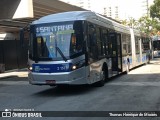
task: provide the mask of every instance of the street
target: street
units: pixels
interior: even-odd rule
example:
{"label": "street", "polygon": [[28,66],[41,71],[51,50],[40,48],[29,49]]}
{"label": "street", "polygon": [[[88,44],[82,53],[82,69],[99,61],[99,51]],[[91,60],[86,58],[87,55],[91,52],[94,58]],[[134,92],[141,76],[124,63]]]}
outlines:
{"label": "street", "polygon": [[[152,60],[150,64],[144,65],[135,69],[131,70],[129,74],[123,74],[113,78],[105,83],[104,87],[82,86],[74,86],[62,88],[59,88],[47,86],[39,86],[29,85],[27,77],[15,77],[0,79],[0,111],[4,111],[6,109],[33,109],[36,111],[160,111],[160,93],[159,95],[160,87],[160,58],[155,58],[157,59]],[[116,117],[109,118],[105,117],[89,117],[85,118],[79,117],[59,117],[51,118],[49,117],[44,119],[61,120],[79,120],[83,119],[84,120],[88,119],[97,120],[116,120],[127,119],[129,118]],[[144,118],[130,118],[131,119],[138,120],[138,119],[156,120],[160,119],[155,117],[148,117]],[[2,120],[9,120],[14,118],[5,118],[0,118]]]}

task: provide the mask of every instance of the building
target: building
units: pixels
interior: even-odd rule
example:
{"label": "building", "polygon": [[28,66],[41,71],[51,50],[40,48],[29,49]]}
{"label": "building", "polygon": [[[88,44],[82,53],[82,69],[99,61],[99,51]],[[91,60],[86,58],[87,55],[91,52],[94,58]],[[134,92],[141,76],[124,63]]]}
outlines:
{"label": "building", "polygon": [[137,20],[142,16],[147,15],[149,14],[149,10],[148,12],[150,6],[153,2],[153,0],[96,0],[98,1],[94,0],[60,0],[66,2],[70,4],[84,8],[88,10],[95,11],[93,12],[99,13],[108,17],[110,17],[117,20],[123,20],[133,18]]}
{"label": "building", "polygon": [[103,15],[107,17],[108,17],[118,20],[119,18],[119,7],[117,6],[111,6],[113,7],[109,6],[111,7],[104,7],[104,11]]}
{"label": "building", "polygon": [[69,4],[83,8],[89,10],[91,9],[91,0],[59,0],[65,2]]}

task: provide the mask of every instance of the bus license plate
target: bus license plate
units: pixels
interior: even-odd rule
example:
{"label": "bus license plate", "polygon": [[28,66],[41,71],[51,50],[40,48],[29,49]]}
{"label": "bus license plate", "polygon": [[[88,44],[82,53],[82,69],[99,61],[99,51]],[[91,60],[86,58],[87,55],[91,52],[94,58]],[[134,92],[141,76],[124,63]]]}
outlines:
{"label": "bus license plate", "polygon": [[46,80],[46,84],[55,84],[57,82],[54,80]]}

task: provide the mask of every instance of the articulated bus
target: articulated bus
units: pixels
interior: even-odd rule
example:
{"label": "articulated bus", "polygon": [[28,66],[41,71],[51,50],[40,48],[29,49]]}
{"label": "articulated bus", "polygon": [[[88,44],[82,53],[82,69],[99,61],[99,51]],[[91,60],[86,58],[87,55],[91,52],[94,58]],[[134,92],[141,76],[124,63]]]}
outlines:
{"label": "articulated bus", "polygon": [[30,84],[37,85],[71,85],[90,84],[94,83],[99,86],[103,86],[105,81],[110,78],[123,72],[127,72],[131,69],[135,67],[148,62],[149,60],[149,55],[148,50],[150,50],[150,40],[147,36],[136,30],[131,29],[118,23],[93,12],[89,11],[73,11],[67,12],[54,14],[43,17],[33,22],[30,26],[29,59],[28,57],[29,73],[28,77]]}

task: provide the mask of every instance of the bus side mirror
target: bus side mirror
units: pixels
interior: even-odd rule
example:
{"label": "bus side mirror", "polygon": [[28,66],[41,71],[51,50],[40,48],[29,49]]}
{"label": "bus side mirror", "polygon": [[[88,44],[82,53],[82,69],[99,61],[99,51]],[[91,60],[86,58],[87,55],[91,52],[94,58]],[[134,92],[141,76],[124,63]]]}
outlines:
{"label": "bus side mirror", "polygon": [[23,46],[24,44],[24,29],[22,29],[24,28],[20,29],[20,46]]}

